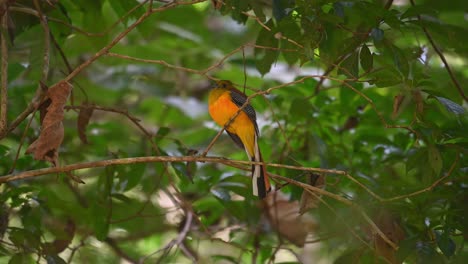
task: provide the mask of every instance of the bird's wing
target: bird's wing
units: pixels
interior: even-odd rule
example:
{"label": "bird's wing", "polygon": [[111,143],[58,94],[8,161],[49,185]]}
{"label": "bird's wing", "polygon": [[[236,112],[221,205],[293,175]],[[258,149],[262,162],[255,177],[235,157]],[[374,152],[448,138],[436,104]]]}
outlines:
{"label": "bird's wing", "polygon": [[[232,100],[239,108],[243,106],[245,104],[247,97],[239,91],[233,90],[231,90],[230,93]],[[247,104],[242,110],[243,112],[247,114],[247,115],[254,125],[256,132],[258,136],[259,132],[258,126],[256,122],[256,113],[253,107],[249,104]]]}

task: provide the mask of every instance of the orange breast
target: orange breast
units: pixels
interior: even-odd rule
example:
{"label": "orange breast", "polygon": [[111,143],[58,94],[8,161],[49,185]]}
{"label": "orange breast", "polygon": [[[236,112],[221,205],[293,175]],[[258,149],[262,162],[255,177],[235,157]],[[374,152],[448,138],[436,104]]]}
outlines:
{"label": "orange breast", "polygon": [[[253,149],[254,145],[255,135],[255,128],[252,122],[245,112],[241,111],[237,116],[230,124],[226,129],[231,133],[238,135],[250,155],[253,155],[254,151]],[[209,108],[209,112],[214,121],[219,125],[223,127],[237,112],[239,108],[236,104],[233,103],[230,96],[228,91],[220,96],[214,101],[210,103]]]}
{"label": "orange breast", "polygon": [[[231,99],[228,93],[221,95],[218,99],[209,106],[209,112],[214,121],[219,125],[224,127],[224,126],[238,111],[239,107],[231,101]],[[252,126],[253,128],[252,122],[246,114],[242,110],[237,117],[231,123],[227,129],[229,132],[237,134],[236,132],[237,128],[242,127],[248,126],[248,127]]]}

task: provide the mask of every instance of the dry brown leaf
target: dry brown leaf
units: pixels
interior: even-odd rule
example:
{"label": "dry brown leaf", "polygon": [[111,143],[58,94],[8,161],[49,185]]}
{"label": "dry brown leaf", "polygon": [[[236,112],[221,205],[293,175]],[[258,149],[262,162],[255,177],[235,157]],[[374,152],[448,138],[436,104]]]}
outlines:
{"label": "dry brown leaf", "polygon": [[94,109],[92,104],[85,104],[80,110],[78,117],[77,124],[77,128],[79,137],[83,144],[88,144],[88,142],[86,134],[86,129],[92,116]]}
{"label": "dry brown leaf", "polygon": [[350,130],[358,126],[359,122],[359,118],[355,116],[352,116],[348,118],[345,123],[338,131],[338,132],[342,133],[342,132]]}
{"label": "dry brown leaf", "polygon": [[289,201],[285,195],[278,191],[269,195],[264,199],[265,213],[271,225],[280,235],[296,245],[302,247],[304,244],[309,233],[313,232],[317,228],[317,224],[311,216],[306,214],[302,215],[298,212],[300,211],[299,201]]}
{"label": "dry brown leaf", "polygon": [[74,222],[70,219],[68,219],[66,224],[64,225],[66,226],[58,227],[60,229],[56,236],[55,240],[52,242],[48,242],[43,244],[43,253],[46,255],[52,255],[57,254],[65,250],[69,245],[72,241],[74,236],[76,227]]}
{"label": "dry brown leaf", "polygon": [[401,106],[403,101],[405,98],[405,96],[400,94],[394,96],[393,107],[392,115],[392,119],[394,119],[399,115]]}
{"label": "dry brown leaf", "polygon": [[9,215],[10,213],[8,207],[5,205],[0,205],[0,238],[4,238],[3,237],[8,227],[9,219],[10,219]]}
{"label": "dry brown leaf", "polygon": [[424,110],[424,106],[423,99],[421,92],[418,90],[413,92],[413,99],[416,104],[416,111],[418,114],[422,114]]}
{"label": "dry brown leaf", "polygon": [[223,5],[223,1],[215,0],[211,0],[212,5],[215,10],[220,10]]}
{"label": "dry brown leaf", "polygon": [[48,107],[41,124],[41,132],[38,138],[30,145],[26,151],[26,154],[33,153],[35,160],[45,160],[50,162],[56,167],[58,163],[58,149],[63,140],[64,134],[63,120],[64,112],[64,106],[69,96],[73,86],[70,83],[62,81],[47,90],[47,98],[50,99],[50,104]]}
{"label": "dry brown leaf", "polygon": [[[301,196],[300,203],[299,201],[300,207],[299,214],[303,214],[309,210],[318,207],[319,201],[318,197],[321,195],[317,194],[312,194],[308,191],[304,190]],[[322,188],[322,190],[325,186],[325,177],[322,175],[315,173],[309,173],[306,178],[306,182],[310,185],[318,188]]]}
{"label": "dry brown leaf", "polygon": [[[398,218],[387,210],[382,209],[377,215],[374,220],[376,224],[383,233],[393,242],[397,245],[405,238],[405,234],[403,229],[401,227]],[[382,257],[386,259],[390,263],[394,264],[399,263],[396,257],[396,250],[392,248],[389,244],[384,241],[381,236],[377,234],[372,234],[373,242],[375,249],[377,255]]]}

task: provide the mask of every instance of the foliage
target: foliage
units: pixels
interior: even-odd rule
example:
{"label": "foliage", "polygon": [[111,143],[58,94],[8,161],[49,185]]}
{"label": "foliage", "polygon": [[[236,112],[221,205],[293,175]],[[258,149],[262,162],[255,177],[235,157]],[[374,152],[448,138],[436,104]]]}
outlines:
{"label": "foliage", "polygon": [[[467,156],[467,82],[468,32],[465,1],[403,0],[303,1],[299,0],[153,1],[34,0],[30,1],[3,1],[1,6],[0,175],[0,260],[11,263],[113,263],[123,259],[130,262],[271,263],[313,263],[319,260],[338,263],[462,263],[468,261],[467,232],[468,225]],[[262,154],[280,190],[275,192],[279,200],[260,201],[252,196],[245,154],[224,135],[214,138],[220,129],[210,121],[205,107],[211,79],[228,79],[247,92],[260,120]],[[73,84],[71,95],[64,91],[55,99],[57,84],[66,85]],[[43,153],[29,146],[37,139]],[[298,218],[297,208],[308,211]],[[321,246],[310,254],[314,242]]]}

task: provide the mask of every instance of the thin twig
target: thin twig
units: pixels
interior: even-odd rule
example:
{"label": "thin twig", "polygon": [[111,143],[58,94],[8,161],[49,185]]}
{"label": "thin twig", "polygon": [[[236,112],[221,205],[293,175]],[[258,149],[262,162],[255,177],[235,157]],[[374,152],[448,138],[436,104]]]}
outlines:
{"label": "thin twig", "polygon": [[37,10],[40,23],[43,29],[44,37],[44,44],[43,59],[42,70],[41,79],[42,83],[47,83],[48,73],[49,73],[50,57],[50,31],[46,17],[43,14],[41,10],[39,0],[34,0],[34,4],[36,9]]}
{"label": "thin twig", "polygon": [[170,250],[175,246],[178,246],[182,244],[182,243],[185,239],[186,238],[192,224],[193,216],[191,212],[190,211],[186,211],[185,223],[183,228],[179,234],[176,238],[172,240],[162,248],[146,256],[141,258],[138,262],[139,263],[143,263],[150,257],[158,253],[163,251],[166,252]]}
{"label": "thin twig", "polygon": [[380,201],[385,202],[391,202],[397,200],[403,199],[418,195],[422,193],[427,192],[432,190],[440,184],[447,178],[452,175],[453,172],[460,158],[460,154],[461,153],[457,152],[456,157],[454,161],[449,169],[445,175],[434,182],[429,186],[420,190],[408,194],[396,196],[391,198],[383,199]]}
{"label": "thin twig", "polygon": [[[420,15],[416,16],[421,23],[421,27],[427,38],[434,50],[442,61],[452,81],[458,92],[462,97],[465,101],[468,101],[468,97],[464,93],[463,89],[455,76],[451,68],[441,50],[437,45],[429,32],[426,27],[425,27]],[[415,6],[414,0],[410,0],[412,6]]]}
{"label": "thin twig", "polygon": [[[111,42],[96,53],[90,58],[84,62],[80,65],[73,71],[61,81],[70,81],[95,61],[106,53],[119,42],[123,38],[137,26],[143,22],[149,16],[154,13],[161,12],[168,9],[174,8],[181,5],[190,5],[206,1],[207,0],[192,0],[194,1],[180,2],[171,2],[160,7],[151,9],[151,12],[146,12],[130,25],[122,32],[114,38]],[[35,97],[25,110],[16,118],[8,128],[7,133],[15,129],[28,115],[32,113],[37,106],[41,103],[43,99],[43,95],[39,93]],[[0,139],[4,137],[4,135],[0,134]],[[149,0],[145,0],[144,3],[145,3]]]}
{"label": "thin twig", "polygon": [[[114,29],[125,19],[129,16],[135,11],[139,8],[146,4],[150,0],[145,0],[132,8],[125,14],[117,20],[105,30],[101,32],[88,32],[85,30],[60,19],[52,17],[48,17],[48,21],[49,20],[53,22],[58,23],[70,28],[75,31],[86,36],[93,37],[101,37],[106,35]],[[33,9],[25,7],[12,6],[8,8],[10,11],[19,12],[36,16],[39,16],[38,12]]]}
{"label": "thin twig", "polygon": [[[337,65],[338,65],[347,57],[349,53],[345,53],[347,54],[343,54],[336,59],[325,71],[323,75],[315,87],[314,91],[314,95],[318,94],[320,92],[321,88],[321,87],[329,74],[333,72]],[[361,45],[363,41],[366,41],[367,37],[371,31],[373,29],[369,29],[363,34],[359,34],[363,36],[362,41],[358,42],[351,43],[350,47],[343,49],[346,50],[351,50],[354,52],[359,45]],[[388,9],[392,6],[393,2],[393,0],[388,0],[385,4],[384,9]],[[380,24],[380,21],[377,21],[376,24]]]}
{"label": "thin twig", "polygon": [[320,194],[334,199],[347,205],[352,207],[358,211],[370,226],[373,231],[377,234],[389,245],[396,250],[399,247],[387,237],[377,226],[370,218],[360,206],[352,201],[333,193],[331,193],[320,188],[288,178],[277,175],[269,175],[275,178],[285,181],[300,187],[306,190]]}
{"label": "thin twig", "polygon": [[8,81],[8,46],[7,41],[8,35],[7,37],[8,17],[8,13],[6,9],[1,20],[1,26],[2,30],[0,42],[1,42],[1,71],[0,104],[0,139],[7,134],[7,107],[8,95],[7,91]]}
{"label": "thin twig", "polygon": [[129,262],[134,264],[138,263],[138,261],[134,259],[124,252],[118,245],[114,239],[107,237],[105,240],[106,244],[113,250],[116,255],[124,259]]}

